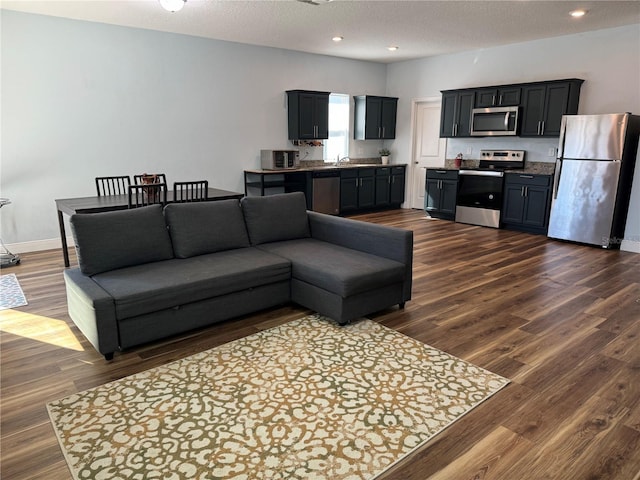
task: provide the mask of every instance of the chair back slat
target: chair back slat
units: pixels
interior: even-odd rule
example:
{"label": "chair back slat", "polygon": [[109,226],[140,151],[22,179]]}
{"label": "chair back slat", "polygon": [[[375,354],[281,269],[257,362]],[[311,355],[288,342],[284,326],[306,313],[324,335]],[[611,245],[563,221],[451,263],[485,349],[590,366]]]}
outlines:
{"label": "chair back slat", "polygon": [[162,183],[153,183],[155,184],[137,185],[132,185],[128,187],[128,193],[129,197],[128,202],[128,208],[134,208],[156,204],[166,205],[167,201],[167,193],[166,184]]}
{"label": "chair back slat", "polygon": [[206,180],[196,181],[174,182],[173,191],[174,196],[173,201],[178,203],[185,202],[205,201],[208,197],[208,181]]}
{"label": "chair back slat", "polygon": [[117,195],[126,195],[129,187],[131,183],[130,176],[110,176],[108,177],[95,177],[96,190],[98,196]]}

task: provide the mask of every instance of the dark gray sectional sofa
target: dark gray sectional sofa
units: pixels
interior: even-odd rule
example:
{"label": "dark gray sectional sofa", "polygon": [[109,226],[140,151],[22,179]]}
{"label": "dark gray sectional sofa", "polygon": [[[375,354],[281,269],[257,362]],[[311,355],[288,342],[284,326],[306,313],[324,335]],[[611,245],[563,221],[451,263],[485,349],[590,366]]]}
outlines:
{"label": "dark gray sectional sofa", "polygon": [[64,272],[70,317],[96,349],[108,359],[117,351],[291,301],[343,323],[397,304],[402,307],[411,297],[413,234],[409,231],[307,211],[303,193],[277,195],[211,202],[169,204],[164,208],[153,206],[107,213],[73,215],[70,219],[80,266]]}

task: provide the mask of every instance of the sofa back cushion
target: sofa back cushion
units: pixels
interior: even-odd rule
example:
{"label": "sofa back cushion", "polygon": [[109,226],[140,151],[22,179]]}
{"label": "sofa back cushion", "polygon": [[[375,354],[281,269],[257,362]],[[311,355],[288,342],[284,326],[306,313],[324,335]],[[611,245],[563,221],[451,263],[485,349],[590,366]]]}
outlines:
{"label": "sofa back cushion", "polygon": [[92,275],[121,268],[174,258],[171,242],[160,204],[133,209],[91,214],[72,214],[70,221],[75,241],[79,265],[83,274]]}
{"label": "sofa back cushion", "polygon": [[231,199],[218,201],[182,203],[176,203],[167,205],[164,212],[173,246],[174,253],[177,258],[184,258],[226,250],[248,247],[249,241],[239,201]]}
{"label": "sofa back cushion", "polygon": [[307,215],[305,194],[301,192],[280,194],[258,197],[246,197],[242,199],[241,203],[250,240],[252,245],[256,245],[264,243],[309,237],[310,233]]}

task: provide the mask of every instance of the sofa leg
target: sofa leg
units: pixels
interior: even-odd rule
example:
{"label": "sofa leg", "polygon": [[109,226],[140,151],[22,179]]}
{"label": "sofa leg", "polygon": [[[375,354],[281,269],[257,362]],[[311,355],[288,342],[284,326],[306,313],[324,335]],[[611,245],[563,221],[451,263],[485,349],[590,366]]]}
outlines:
{"label": "sofa leg", "polygon": [[113,360],[114,356],[114,352],[110,352],[105,354],[104,353],[105,360],[109,361]]}
{"label": "sofa leg", "polygon": [[404,309],[405,307],[405,302],[401,302],[399,305],[400,310],[401,309]]}

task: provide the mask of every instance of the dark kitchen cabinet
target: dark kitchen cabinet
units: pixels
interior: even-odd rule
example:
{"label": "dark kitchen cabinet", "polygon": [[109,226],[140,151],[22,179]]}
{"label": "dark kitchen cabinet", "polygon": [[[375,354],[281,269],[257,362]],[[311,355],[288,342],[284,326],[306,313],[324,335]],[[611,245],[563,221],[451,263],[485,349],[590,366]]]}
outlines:
{"label": "dark kitchen cabinet", "polygon": [[315,140],[328,138],[328,124],[329,92],[322,92],[299,90],[286,91],[288,98],[288,131],[290,140]]}
{"label": "dark kitchen cabinet", "polygon": [[545,82],[527,85],[522,87],[522,111],[520,137],[559,137],[562,115],[569,114],[577,114],[578,108],[580,88],[583,81],[578,79],[554,82]]}
{"label": "dark kitchen cabinet", "polygon": [[452,220],[455,218],[456,201],[458,178],[458,170],[427,169],[426,178],[425,205],[425,210],[430,217]]}
{"label": "dark kitchen cabinet", "polygon": [[471,132],[471,110],[473,109],[475,98],[475,90],[464,90],[462,91],[450,91],[442,92],[441,122],[440,127],[440,137],[469,137]]}
{"label": "dark kitchen cabinet", "polygon": [[399,207],[405,200],[406,166],[395,166],[391,167],[390,200],[390,205]]}
{"label": "dark kitchen cabinet", "polygon": [[345,213],[352,212],[361,209],[367,209],[375,206],[375,168],[358,168],[354,169],[345,169],[340,172],[340,212]]}
{"label": "dark kitchen cabinet", "polygon": [[521,93],[521,87],[505,87],[485,88],[476,90],[475,95],[475,108],[483,108],[495,106],[516,106],[520,105]]}
{"label": "dark kitchen cabinet", "polygon": [[376,168],[375,179],[375,206],[388,206],[390,203],[391,170],[390,167],[380,167]]}
{"label": "dark kitchen cabinet", "polygon": [[396,130],[397,98],[393,97],[369,96],[354,96],[355,105],[354,118],[354,139],[358,140],[373,139],[394,139]]}
{"label": "dark kitchen cabinet", "polygon": [[514,173],[505,173],[504,199],[501,222],[504,228],[546,235],[548,227],[548,222],[551,203],[551,191],[552,175],[530,175]]}

